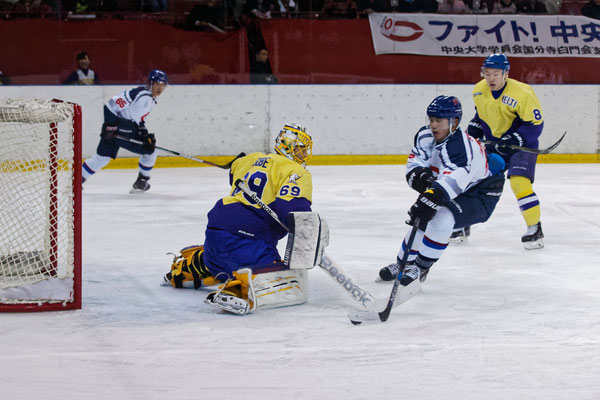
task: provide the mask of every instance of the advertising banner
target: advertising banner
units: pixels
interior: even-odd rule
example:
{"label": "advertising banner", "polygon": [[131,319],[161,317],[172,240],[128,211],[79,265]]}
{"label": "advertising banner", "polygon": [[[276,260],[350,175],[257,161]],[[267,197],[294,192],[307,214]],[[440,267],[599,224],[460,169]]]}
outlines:
{"label": "advertising banner", "polygon": [[553,15],[517,15],[513,14],[483,15],[413,14],[371,13],[369,19],[375,54],[413,54],[439,56],[449,56],[480,57],[495,53],[502,53],[514,57],[585,57],[600,58],[600,21],[581,16]]}

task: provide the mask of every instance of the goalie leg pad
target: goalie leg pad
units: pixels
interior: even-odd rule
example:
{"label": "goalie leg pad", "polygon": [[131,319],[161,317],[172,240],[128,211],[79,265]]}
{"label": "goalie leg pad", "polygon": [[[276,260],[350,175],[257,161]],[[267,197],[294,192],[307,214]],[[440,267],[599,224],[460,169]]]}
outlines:
{"label": "goalie leg pad", "polygon": [[244,268],[232,273],[235,276],[220,286],[218,291],[212,292],[208,295],[204,302],[207,304],[212,305],[225,311],[240,315],[245,315],[255,310],[256,306],[256,300],[253,285],[252,270],[249,268]]}
{"label": "goalie leg pad", "polygon": [[264,309],[282,307],[296,305],[305,303],[308,298],[308,272],[304,268],[299,270],[289,270],[279,271],[256,275],[253,280],[253,284],[258,308]]}
{"label": "goalie leg pad", "polygon": [[164,276],[164,281],[176,288],[189,288],[193,283],[193,288],[197,289],[201,286],[209,286],[221,283],[211,275],[203,260],[203,256],[204,250],[203,246],[193,245],[185,248],[180,251],[180,255],[174,257],[171,267],[171,271]]}
{"label": "goalie leg pad", "polygon": [[308,272],[304,270],[280,270],[252,275],[249,267],[234,272],[234,278],[219,287],[219,290],[209,294],[205,302],[225,311],[240,315],[248,314],[258,308],[265,309],[289,306],[305,303],[308,298],[307,276]]}
{"label": "goalie leg pad", "polygon": [[320,262],[324,249],[329,244],[329,231],[327,223],[315,212],[293,212],[288,215],[289,234],[285,254],[285,263],[292,269],[311,269]]}

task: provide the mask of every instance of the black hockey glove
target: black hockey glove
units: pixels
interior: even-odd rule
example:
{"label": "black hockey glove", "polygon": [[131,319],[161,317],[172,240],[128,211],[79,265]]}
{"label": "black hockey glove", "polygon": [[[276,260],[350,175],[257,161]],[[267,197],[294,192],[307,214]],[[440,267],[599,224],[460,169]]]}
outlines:
{"label": "black hockey glove", "polygon": [[484,134],[482,126],[479,119],[477,118],[473,118],[469,123],[467,129],[467,133],[471,136],[475,138],[480,140],[484,138]]}
{"label": "black hockey glove", "polygon": [[523,140],[521,136],[516,132],[506,133],[502,135],[500,139],[494,146],[496,152],[503,156],[509,156],[519,150],[517,150],[509,147],[512,146],[523,146]]}
{"label": "black hockey glove", "polygon": [[433,174],[430,168],[418,167],[411,170],[406,176],[407,181],[410,187],[420,193],[425,192],[436,180],[433,176]]}
{"label": "black hockey glove", "polygon": [[138,134],[144,144],[143,145],[146,150],[151,153],[154,152],[155,148],[156,140],[154,134],[148,132],[148,131],[144,125],[140,126],[138,130]]}
{"label": "black hockey glove", "polygon": [[427,225],[433,218],[437,212],[442,206],[445,201],[444,193],[440,189],[432,188],[427,190],[422,194],[418,198],[408,212],[410,219],[409,225],[414,225],[415,218],[419,218],[419,224],[418,228],[422,230],[426,229]]}
{"label": "black hockey glove", "polygon": [[155,136],[153,133],[148,133],[145,137],[143,141],[144,141],[144,148],[152,154],[155,150],[156,141]]}
{"label": "black hockey glove", "polygon": [[115,134],[117,133],[118,129],[118,125],[116,124],[109,124],[103,123],[101,133],[101,137],[107,140],[111,140],[115,138]]}

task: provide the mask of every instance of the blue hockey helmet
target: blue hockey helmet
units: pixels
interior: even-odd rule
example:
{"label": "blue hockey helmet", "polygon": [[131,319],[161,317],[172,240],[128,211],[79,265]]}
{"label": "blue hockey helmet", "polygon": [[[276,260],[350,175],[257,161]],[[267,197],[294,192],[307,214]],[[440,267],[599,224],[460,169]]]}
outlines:
{"label": "blue hockey helmet", "polygon": [[148,79],[148,82],[151,84],[156,82],[160,82],[165,84],[166,86],[168,83],[168,79],[166,73],[161,70],[157,69],[155,69],[150,72]]}
{"label": "blue hockey helmet", "polygon": [[495,69],[499,69],[506,73],[510,68],[510,64],[507,57],[503,54],[490,54],[485,60],[483,64],[482,69],[488,68]]}
{"label": "blue hockey helmet", "polygon": [[433,100],[427,108],[427,114],[429,117],[444,118],[448,118],[450,123],[450,128],[453,132],[452,128],[455,118],[458,118],[457,127],[461,120],[462,116],[462,105],[457,97],[453,96],[440,95]]}

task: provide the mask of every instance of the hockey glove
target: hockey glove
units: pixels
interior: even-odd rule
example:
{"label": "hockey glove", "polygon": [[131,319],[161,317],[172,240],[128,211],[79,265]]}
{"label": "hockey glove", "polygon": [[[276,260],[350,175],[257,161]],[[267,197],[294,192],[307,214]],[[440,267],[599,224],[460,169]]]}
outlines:
{"label": "hockey glove", "polygon": [[502,135],[500,139],[494,146],[496,152],[503,156],[509,156],[519,150],[511,148],[511,146],[523,146],[523,140],[521,136],[516,132],[506,133]]}
{"label": "hockey glove", "polygon": [[480,140],[483,139],[484,135],[483,129],[478,118],[473,118],[469,123],[467,129],[467,133],[471,136],[475,138]]}
{"label": "hockey glove", "polygon": [[154,152],[155,148],[156,140],[154,134],[148,132],[144,125],[143,125],[139,127],[138,133],[141,139],[144,143],[143,145],[146,150],[150,153]]}
{"label": "hockey glove", "polygon": [[414,225],[415,218],[419,218],[419,224],[418,228],[422,230],[426,229],[427,225],[433,218],[437,212],[442,206],[445,201],[444,193],[440,189],[434,188],[430,188],[420,195],[409,211],[410,220],[409,224]]}
{"label": "hockey glove", "polygon": [[435,179],[430,168],[418,167],[411,170],[406,176],[407,181],[410,187],[411,187],[418,192],[421,193],[425,192],[433,183]]}
{"label": "hockey glove", "polygon": [[107,140],[111,140],[114,139],[116,133],[117,133],[118,129],[118,125],[116,124],[109,124],[103,123],[101,133],[101,137]]}

